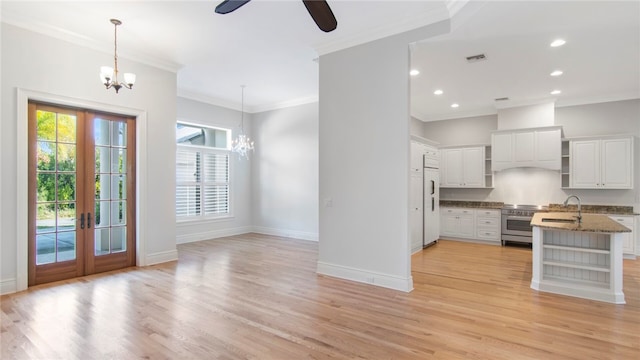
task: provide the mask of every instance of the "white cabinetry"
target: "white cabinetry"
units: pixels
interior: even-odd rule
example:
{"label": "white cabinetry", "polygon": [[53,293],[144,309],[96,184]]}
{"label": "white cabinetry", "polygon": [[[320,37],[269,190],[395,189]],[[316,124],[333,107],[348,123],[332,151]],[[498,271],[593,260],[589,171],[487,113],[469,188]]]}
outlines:
{"label": "white cabinetry", "polygon": [[620,215],[607,215],[612,219],[618,222],[632,231],[629,233],[622,233],[621,236],[623,240],[622,248],[623,254],[628,255],[635,258],[635,228],[634,224],[635,218],[634,216]]}
{"label": "white cabinetry", "polygon": [[610,138],[583,140],[571,140],[570,145],[570,180],[572,188],[593,189],[631,189],[633,185],[633,144],[632,137],[620,137],[616,138]]}
{"label": "white cabinetry", "polygon": [[451,208],[441,208],[441,235],[464,238],[473,238],[475,234],[475,209]]}
{"label": "white cabinetry", "polygon": [[441,236],[463,239],[473,240],[490,241],[496,244],[500,244],[500,240],[501,214],[499,210],[489,209],[456,208],[450,207],[443,207],[441,210]]}
{"label": "white cabinetry", "polygon": [[501,213],[499,210],[487,209],[476,209],[476,235],[478,239],[490,241],[501,242]]}
{"label": "white cabinetry", "polygon": [[410,205],[410,230],[412,251],[422,248],[423,236],[423,218],[424,214],[423,201],[424,197],[423,188],[423,160],[426,149],[425,145],[415,141],[411,141],[410,146]]}
{"label": "white cabinetry", "polygon": [[441,156],[440,166],[441,168],[441,187],[456,187],[479,188],[485,187],[485,146],[477,147],[445,148],[440,150]]}
{"label": "white cabinetry", "polygon": [[492,133],[492,153],[491,157],[493,170],[498,171],[511,168],[522,167],[535,167],[556,170],[561,170],[561,127],[553,127],[519,130],[501,131]]}

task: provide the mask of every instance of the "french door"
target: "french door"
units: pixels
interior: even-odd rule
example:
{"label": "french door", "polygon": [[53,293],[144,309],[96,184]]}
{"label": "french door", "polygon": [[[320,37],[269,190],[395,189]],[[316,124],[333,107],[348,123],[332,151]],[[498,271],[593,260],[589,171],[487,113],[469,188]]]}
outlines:
{"label": "french door", "polygon": [[28,131],[29,141],[29,217],[28,221],[29,253],[29,286],[117,269],[135,265],[135,120],[128,117],[30,102]]}

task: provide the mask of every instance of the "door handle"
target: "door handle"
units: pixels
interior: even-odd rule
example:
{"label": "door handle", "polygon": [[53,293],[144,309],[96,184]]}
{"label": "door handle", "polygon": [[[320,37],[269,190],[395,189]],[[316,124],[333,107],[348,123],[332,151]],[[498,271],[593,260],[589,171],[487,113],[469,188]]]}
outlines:
{"label": "door handle", "polygon": [[433,180],[431,180],[431,195],[435,194],[435,181]]}
{"label": "door handle", "polygon": [[435,198],[432,197],[431,199],[432,211],[435,211]]}
{"label": "door handle", "polygon": [[84,214],[85,213],[81,214],[80,221],[80,228],[83,229],[84,229],[85,225],[85,219]]}
{"label": "door handle", "polygon": [[91,214],[89,213],[87,213],[87,228],[91,228]]}

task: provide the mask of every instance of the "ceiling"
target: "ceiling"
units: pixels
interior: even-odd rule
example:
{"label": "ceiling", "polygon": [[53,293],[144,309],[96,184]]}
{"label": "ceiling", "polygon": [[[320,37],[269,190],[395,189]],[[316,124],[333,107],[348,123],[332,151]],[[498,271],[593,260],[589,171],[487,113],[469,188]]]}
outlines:
{"label": "ceiling", "polygon": [[115,17],[124,23],[118,29],[118,57],[133,59],[172,70],[177,70],[178,95],[232,108],[240,108],[241,85],[245,85],[245,111],[259,111],[284,105],[318,101],[318,64],[315,60],[320,54],[449,18],[451,11],[447,5],[450,1],[357,1],[328,0],[338,22],[337,30],[327,33],[319,30],[301,0],[254,0],[232,13],[224,15],[216,14],[213,9],[223,0],[179,1],[12,1],[2,0],[2,21],[108,52],[113,51],[113,26],[108,20]]}
{"label": "ceiling", "polygon": [[[453,17],[453,33],[412,45],[412,66],[422,72],[412,79],[412,114],[423,121],[493,113],[501,106],[512,106],[550,100],[549,89],[559,87],[563,92],[557,98],[557,104],[563,104],[640,97],[640,2],[565,2],[417,0],[403,1],[357,0],[328,0],[338,22],[338,29],[328,34],[318,29],[300,0],[254,0],[229,15],[214,14],[214,8],[222,0],[182,1],[3,1],[1,5],[2,21],[109,53],[113,50],[113,26],[108,20],[115,17],[124,23],[118,30],[118,56],[177,72],[178,95],[236,109],[240,108],[241,85],[245,85],[245,110],[255,112],[314,101],[318,98],[318,57],[323,54]],[[464,57],[481,53],[486,54],[487,61],[467,65]],[[547,44],[557,36],[565,37],[567,45],[552,50]],[[559,78],[552,78],[547,74],[558,67],[566,72]],[[512,100],[498,104],[493,99],[506,96]],[[435,98],[433,94],[434,88],[442,88],[444,94]],[[454,101],[461,105],[456,110],[449,107]],[[96,80],[100,64],[96,64]]]}
{"label": "ceiling", "polygon": [[[487,2],[481,6],[467,6],[459,19],[454,18],[453,31],[448,34],[412,45],[412,67],[419,70],[420,74],[412,78],[411,105],[413,116],[426,121],[492,114],[496,114],[497,109],[555,101],[556,107],[606,101],[640,98],[640,2],[590,1],[508,1],[504,2]],[[567,44],[556,48],[549,47],[550,43],[557,38],[563,38]],[[486,60],[469,63],[465,57],[484,54]],[[561,76],[553,77],[549,74],[556,69],[564,72]],[[554,89],[562,90],[557,96],[549,94]],[[442,89],[443,95],[434,95],[435,89]],[[508,96],[508,101],[494,101]],[[452,103],[460,104],[458,108],[451,108]]]}

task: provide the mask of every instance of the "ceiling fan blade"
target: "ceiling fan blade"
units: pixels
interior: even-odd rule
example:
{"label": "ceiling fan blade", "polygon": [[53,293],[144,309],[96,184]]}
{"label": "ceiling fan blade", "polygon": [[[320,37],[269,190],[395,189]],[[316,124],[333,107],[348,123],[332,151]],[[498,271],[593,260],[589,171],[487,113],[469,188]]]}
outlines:
{"label": "ceiling fan blade", "polygon": [[225,0],[219,4],[215,9],[215,12],[219,14],[226,14],[234,11],[250,1],[251,0]]}
{"label": "ceiling fan blade", "polygon": [[331,9],[328,4],[325,0],[302,0],[309,13],[320,29],[325,32],[329,32],[335,30],[337,27],[337,21]]}

